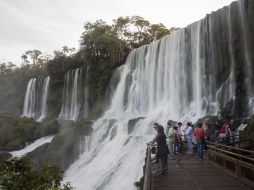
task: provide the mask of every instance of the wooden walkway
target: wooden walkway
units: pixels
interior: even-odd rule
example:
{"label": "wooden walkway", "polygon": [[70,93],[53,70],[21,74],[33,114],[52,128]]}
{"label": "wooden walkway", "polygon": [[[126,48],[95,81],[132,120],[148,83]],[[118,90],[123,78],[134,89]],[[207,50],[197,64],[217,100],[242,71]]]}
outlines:
{"label": "wooden walkway", "polygon": [[251,190],[249,188],[237,180],[228,175],[224,173],[219,169],[209,164],[208,163],[206,158],[202,161],[197,160],[194,156],[190,156],[184,155],[185,156],[178,157],[177,160],[170,160],[169,165],[168,176],[162,176],[154,177],[154,190]]}

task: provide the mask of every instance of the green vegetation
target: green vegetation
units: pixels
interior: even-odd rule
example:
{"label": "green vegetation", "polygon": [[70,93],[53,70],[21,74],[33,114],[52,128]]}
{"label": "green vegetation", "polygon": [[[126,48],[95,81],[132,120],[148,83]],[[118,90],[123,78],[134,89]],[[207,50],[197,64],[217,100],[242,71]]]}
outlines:
{"label": "green vegetation", "polygon": [[42,124],[37,122],[33,119],[29,118],[22,118],[15,115],[1,114],[0,115],[0,150],[3,151],[8,151],[20,149],[24,147],[26,143],[27,142],[31,142],[39,138],[47,135],[54,134],[58,131],[58,126],[59,128],[57,121],[45,122],[47,123]]}
{"label": "green vegetation", "polygon": [[46,166],[41,170],[37,171],[33,169],[31,161],[28,158],[24,157],[20,159],[13,159],[8,161],[4,161],[0,162],[0,189],[5,190],[69,190],[73,189],[69,183],[61,185],[61,181],[63,180],[63,172],[58,169],[57,167],[53,166]]}

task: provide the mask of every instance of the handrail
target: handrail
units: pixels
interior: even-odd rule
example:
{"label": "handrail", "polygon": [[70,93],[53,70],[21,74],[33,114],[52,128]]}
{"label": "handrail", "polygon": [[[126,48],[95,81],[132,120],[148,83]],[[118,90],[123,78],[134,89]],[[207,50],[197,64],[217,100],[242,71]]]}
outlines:
{"label": "handrail", "polygon": [[[251,151],[233,147],[215,143],[207,141],[209,145],[207,145],[208,149],[208,162],[213,165],[217,167],[233,177],[244,183],[248,186],[254,189],[254,180],[252,176],[254,175],[254,158],[250,157],[248,157],[254,155],[254,151]],[[245,153],[245,155],[240,154],[241,152]]]}
{"label": "handrail", "polygon": [[207,145],[209,149],[210,148],[216,150],[220,152],[222,152],[233,155],[234,156],[246,159],[254,162],[254,159],[249,157],[245,156],[235,153],[225,150],[218,148],[217,148]]}
{"label": "handrail", "polygon": [[148,146],[146,153],[145,165],[144,176],[144,183],[143,190],[152,190],[153,188],[152,172],[151,161],[151,151],[149,147]]}
{"label": "handrail", "polygon": [[247,150],[243,149],[230,146],[225,145],[220,143],[213,143],[215,142],[205,141],[209,144],[210,144],[223,147],[230,149],[234,149],[238,151],[244,152],[252,154],[254,154],[254,151]]}

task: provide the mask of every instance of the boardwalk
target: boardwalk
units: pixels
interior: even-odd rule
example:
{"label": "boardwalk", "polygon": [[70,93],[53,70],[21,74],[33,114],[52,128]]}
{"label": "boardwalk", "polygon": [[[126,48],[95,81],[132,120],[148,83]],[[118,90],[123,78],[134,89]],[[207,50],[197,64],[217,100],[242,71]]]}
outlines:
{"label": "boardwalk", "polygon": [[162,176],[154,177],[154,190],[249,190],[251,189],[241,183],[237,180],[231,177],[224,173],[220,170],[209,164],[205,158],[202,162],[194,158],[196,157],[190,157],[184,156],[179,158],[181,159],[170,161],[169,164],[169,170],[167,176]]}

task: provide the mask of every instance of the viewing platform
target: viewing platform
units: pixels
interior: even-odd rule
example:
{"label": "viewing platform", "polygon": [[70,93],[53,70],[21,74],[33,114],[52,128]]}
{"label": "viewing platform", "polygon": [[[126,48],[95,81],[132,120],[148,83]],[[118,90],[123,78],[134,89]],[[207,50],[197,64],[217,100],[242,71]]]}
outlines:
{"label": "viewing platform", "polygon": [[176,160],[170,160],[168,164],[168,175],[164,176],[158,176],[154,170],[155,168],[155,161],[151,161],[151,156],[149,159],[149,154],[152,155],[149,148],[147,152],[146,163],[144,170],[144,181],[142,189],[145,190],[249,190],[254,189],[254,152],[218,144],[213,143],[208,146],[208,149],[205,153],[204,160],[201,161],[196,158],[194,153],[192,156],[185,154],[176,156]]}

